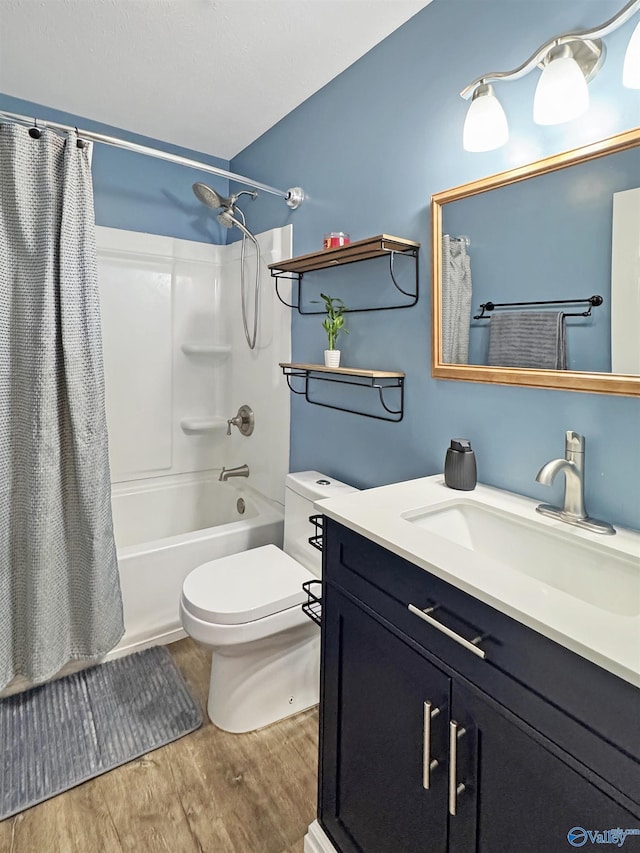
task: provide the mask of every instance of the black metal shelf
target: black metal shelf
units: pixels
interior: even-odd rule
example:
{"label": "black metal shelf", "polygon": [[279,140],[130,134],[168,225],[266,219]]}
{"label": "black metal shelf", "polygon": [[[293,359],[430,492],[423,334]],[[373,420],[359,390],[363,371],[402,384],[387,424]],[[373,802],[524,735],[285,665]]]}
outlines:
{"label": "black metal shelf", "polygon": [[[333,268],[361,261],[384,257],[388,258],[391,281],[397,291],[409,299],[401,304],[377,307],[353,308],[345,309],[349,313],[359,313],[412,307],[417,303],[419,294],[418,252],[420,244],[414,241],[383,234],[343,246],[325,250],[270,264],[271,275],[275,280],[276,295],[283,304],[298,311],[302,315],[316,315],[325,314],[324,310],[306,310],[302,308],[302,286],[305,274],[314,271]],[[415,289],[409,291],[400,286],[395,275],[395,260],[397,256],[412,258],[415,265]],[[278,279],[285,279],[297,283],[297,299],[290,303],[283,299],[278,288]]]}
{"label": "black metal shelf", "polygon": [[308,538],[308,543],[322,553],[323,549],[324,516],[321,514],[315,514],[309,517],[309,522],[314,526],[315,534]]}
{"label": "black metal shelf", "polygon": [[[314,405],[390,422],[401,422],[404,411],[404,384],[405,374],[401,372],[370,370],[354,368],[331,368],[321,365],[310,364],[280,363],[290,389],[293,393],[305,397],[306,401]],[[379,401],[384,413],[378,414],[362,411],[349,407],[324,403],[310,397],[310,385],[316,382],[323,382],[346,386],[353,386],[361,388],[369,388],[378,392]],[[390,406],[386,399],[391,395],[395,395],[398,403],[395,407]],[[294,387],[292,380],[302,382],[299,388]]]}
{"label": "black metal shelf", "polygon": [[[322,582],[319,580],[313,580],[302,583],[302,588],[307,594],[307,601],[301,605],[303,612],[314,622],[318,625],[321,625],[322,617]],[[312,591],[313,587],[317,592]]]}

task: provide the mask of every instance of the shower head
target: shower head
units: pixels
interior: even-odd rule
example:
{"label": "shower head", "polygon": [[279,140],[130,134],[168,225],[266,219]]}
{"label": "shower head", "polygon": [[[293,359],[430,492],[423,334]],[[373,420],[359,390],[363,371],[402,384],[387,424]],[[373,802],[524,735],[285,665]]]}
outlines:
{"label": "shower head", "polygon": [[200,202],[212,209],[225,208],[229,208],[233,206],[235,199],[223,197],[210,187],[202,182],[195,182],[192,187],[194,193]]}
{"label": "shower head", "polygon": [[230,229],[234,226],[238,227],[246,237],[250,238],[257,245],[255,237],[246,227],[244,214],[241,209],[235,206],[238,198],[242,195],[248,195],[254,200],[257,196],[257,192],[244,190],[237,193],[228,198],[220,196],[217,192],[207,185],[201,182],[197,182],[192,185],[194,193],[200,202],[212,209],[222,209],[217,216],[217,220],[223,227]]}
{"label": "shower head", "polygon": [[[255,348],[257,339],[260,298],[260,273],[261,263],[259,242],[255,236],[246,226],[246,221],[243,211],[235,206],[240,195],[249,195],[253,200],[258,196],[256,191],[241,191],[227,199],[221,196],[206,184],[198,182],[193,185],[193,190],[197,198],[207,207],[220,210],[216,218],[223,227],[230,229],[235,225],[242,233],[240,260],[240,283],[243,326],[246,340],[251,351]],[[247,238],[254,244],[256,253],[255,272],[255,285],[253,299],[253,332],[249,330],[247,299],[245,288],[245,259]]]}
{"label": "shower head", "polygon": [[[201,182],[197,182],[192,185],[193,192],[201,203],[212,209],[222,209],[234,211],[235,205],[239,197],[243,195],[249,195],[253,200],[258,196],[257,192],[244,190],[237,193],[228,198],[222,196],[209,186]],[[233,222],[228,224],[221,218],[222,214],[218,218],[220,222],[228,228],[232,227]]]}
{"label": "shower head", "polygon": [[[258,247],[258,245],[255,236],[246,226],[244,216],[239,208],[235,210],[232,207],[232,210],[226,210],[219,214],[217,218],[218,220],[224,227],[229,228],[236,226],[247,237]],[[235,213],[240,217],[238,218],[232,214]]]}
{"label": "shower head", "polygon": [[236,221],[232,215],[229,208],[227,208],[220,213],[217,217],[217,221],[226,228],[229,229],[233,227]]}

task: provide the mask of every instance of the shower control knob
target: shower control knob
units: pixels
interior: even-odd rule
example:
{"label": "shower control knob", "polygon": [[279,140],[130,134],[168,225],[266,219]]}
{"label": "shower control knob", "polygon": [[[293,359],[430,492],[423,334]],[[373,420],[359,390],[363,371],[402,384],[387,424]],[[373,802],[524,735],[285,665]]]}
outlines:
{"label": "shower control knob", "polygon": [[231,426],[236,426],[241,434],[245,436],[249,436],[253,433],[255,422],[255,417],[252,409],[247,405],[242,405],[235,416],[227,420],[228,427],[227,431],[227,435],[231,435]]}

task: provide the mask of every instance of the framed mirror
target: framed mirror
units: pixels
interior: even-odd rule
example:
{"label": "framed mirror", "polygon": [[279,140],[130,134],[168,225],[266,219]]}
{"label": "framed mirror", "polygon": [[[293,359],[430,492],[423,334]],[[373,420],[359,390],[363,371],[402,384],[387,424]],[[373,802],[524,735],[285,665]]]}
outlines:
{"label": "framed mirror", "polygon": [[432,195],[432,375],[436,378],[617,394],[632,396],[640,395],[640,127],[611,138]]}

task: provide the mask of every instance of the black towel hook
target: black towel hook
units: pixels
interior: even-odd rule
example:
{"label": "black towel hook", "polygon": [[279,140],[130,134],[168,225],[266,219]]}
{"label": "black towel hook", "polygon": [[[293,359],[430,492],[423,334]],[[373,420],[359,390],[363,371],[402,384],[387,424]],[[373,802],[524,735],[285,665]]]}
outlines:
{"label": "black towel hook", "polygon": [[34,126],[28,131],[31,138],[36,139],[40,139],[42,134],[40,130],[37,125],[37,118],[34,117]]}

